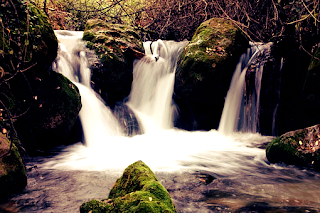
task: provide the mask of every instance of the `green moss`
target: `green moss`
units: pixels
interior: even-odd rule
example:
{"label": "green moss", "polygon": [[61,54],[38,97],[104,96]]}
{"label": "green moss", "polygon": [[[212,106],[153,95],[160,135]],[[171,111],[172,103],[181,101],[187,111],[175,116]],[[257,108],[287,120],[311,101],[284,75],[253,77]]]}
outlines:
{"label": "green moss", "polygon": [[157,181],[157,178],[147,165],[146,165],[141,161],[139,161],[127,167],[124,172],[121,178],[118,179],[115,184],[111,191],[110,190],[109,198],[113,198],[121,196],[123,196],[128,193],[136,191],[141,190],[148,181]]}
{"label": "green moss", "polygon": [[[13,145],[10,154],[5,156],[2,158],[0,158],[0,197],[6,197],[13,193],[14,193],[22,189],[26,186],[27,182],[27,175],[19,153],[18,150],[14,144]],[[10,145],[10,141],[2,134],[0,132],[0,155],[8,151]]]}
{"label": "green moss", "polygon": [[133,27],[123,25],[106,23],[101,20],[94,19],[92,20],[88,20],[84,34],[83,39],[88,41],[87,43],[87,47],[94,51],[100,60],[100,64],[95,64],[91,67],[92,73],[92,77],[91,79],[94,84],[95,91],[100,93],[102,98],[104,99],[109,106],[113,107],[117,101],[121,101],[130,94],[132,79],[132,74],[134,55],[132,50],[136,50],[143,53],[143,42],[135,31]]}
{"label": "green moss", "polygon": [[83,35],[83,40],[90,41],[94,39],[95,38],[94,33],[93,33],[89,31],[85,31]]}
{"label": "green moss", "polygon": [[313,168],[319,171],[320,167],[320,152],[319,148],[320,140],[319,142],[320,134],[320,125],[316,125],[314,126],[286,133],[276,138],[267,146],[266,153],[267,159],[272,163],[283,162],[287,164]]}
{"label": "green moss", "polygon": [[[241,54],[245,52],[248,46],[248,42],[246,38],[238,28],[232,22],[218,18],[213,18],[201,24],[196,31],[192,39],[181,55],[176,72],[175,85],[175,94],[188,102],[195,117],[197,128],[204,129],[213,129],[217,128],[221,115],[225,97],[228,90],[232,75]],[[208,100],[208,94],[210,97]]]}
{"label": "green moss", "polygon": [[93,200],[83,204],[80,208],[80,213],[97,212],[95,213],[110,212],[125,212],[129,213],[134,212],[172,212],[176,212],[174,205],[167,191],[158,181],[156,177],[149,167],[141,161],[138,161],[126,168],[121,178],[118,179],[110,192],[108,199],[99,201],[97,200]]}

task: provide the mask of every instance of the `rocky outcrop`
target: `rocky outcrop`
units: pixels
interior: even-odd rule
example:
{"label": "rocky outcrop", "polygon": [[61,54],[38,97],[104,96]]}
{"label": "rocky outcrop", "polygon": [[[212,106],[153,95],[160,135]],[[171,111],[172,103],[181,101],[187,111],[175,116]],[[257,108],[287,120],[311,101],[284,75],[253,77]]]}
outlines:
{"label": "rocky outcrop", "polygon": [[[238,28],[230,21],[217,18],[213,18],[201,24],[189,44],[183,52],[176,72],[175,89],[175,94],[182,100],[186,100],[194,114],[195,121],[190,121],[180,127],[187,129],[210,129],[217,128],[219,123],[220,118],[224,104],[224,99],[227,93],[234,70],[241,54],[245,52],[249,43]],[[181,119],[186,123],[186,119]],[[181,117],[184,116],[182,111]],[[185,115],[189,117],[190,115]]]}
{"label": "rocky outcrop", "polygon": [[0,108],[5,116],[5,119],[0,120],[0,127],[8,127],[12,117],[22,143],[28,147],[31,143],[34,149],[39,149],[46,147],[51,143],[50,147],[61,142],[62,138],[70,129],[76,120],[81,107],[80,98],[77,88],[68,80],[59,74],[51,71],[51,66],[57,55],[58,42],[47,16],[38,8],[34,4],[18,0],[6,1],[0,7],[2,23],[0,27],[0,79],[1,101]]}
{"label": "rocky outcrop", "polygon": [[313,57],[309,66],[308,70],[303,87],[300,97],[297,97],[295,101],[295,107],[294,120],[296,121],[296,125],[301,128],[314,125],[320,123],[320,116],[319,112],[320,104],[320,93],[319,89],[320,85],[320,46],[315,51]]}
{"label": "rocky outcrop", "polygon": [[[17,192],[25,187],[27,183],[27,176],[24,165],[20,156],[18,150],[13,143],[10,153],[0,158],[0,197],[6,197],[13,193]],[[0,156],[6,153],[10,150],[10,141],[6,137],[6,136],[0,133]]]}
{"label": "rocky outcrop", "polygon": [[167,191],[160,183],[155,175],[150,169],[150,168],[141,161],[139,161],[132,164],[126,168],[122,176],[116,182],[110,192],[108,199],[102,200],[92,200],[86,203],[83,203],[80,209],[80,213],[97,212],[160,212],[176,212],[175,207]]}
{"label": "rocky outcrop", "polygon": [[83,37],[83,39],[87,41],[87,47],[95,51],[96,54],[100,62],[91,64],[92,76],[91,81],[93,82],[92,86],[97,93],[99,93],[109,106],[113,107],[117,101],[122,102],[124,98],[128,96],[130,92],[133,77],[132,74],[133,58],[141,58],[143,55],[143,44],[139,36],[132,27],[122,25],[105,23],[101,20],[95,19],[87,22]]}
{"label": "rocky outcrop", "polygon": [[320,124],[310,127],[289,132],[284,134],[279,137],[275,138],[268,146],[266,150],[266,154],[267,158],[271,163],[275,163],[282,162],[287,164],[305,167],[312,168],[316,170],[320,171]]}

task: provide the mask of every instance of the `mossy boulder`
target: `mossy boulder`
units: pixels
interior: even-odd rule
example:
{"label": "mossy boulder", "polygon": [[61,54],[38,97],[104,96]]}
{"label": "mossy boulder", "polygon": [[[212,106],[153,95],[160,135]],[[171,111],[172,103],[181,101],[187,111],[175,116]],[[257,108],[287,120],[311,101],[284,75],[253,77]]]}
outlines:
{"label": "mossy boulder", "polygon": [[267,147],[266,152],[267,159],[272,163],[282,162],[290,165],[294,165],[303,167],[312,168],[320,172],[320,126],[318,123],[317,125],[310,127],[289,132],[284,134],[279,137],[275,138]]}
{"label": "mossy boulder", "polygon": [[[217,128],[219,123],[220,118],[224,104],[224,99],[227,93],[234,70],[241,54],[245,52],[249,44],[247,40],[240,30],[230,21],[218,18],[213,18],[201,24],[189,44],[183,52],[177,69],[174,90],[177,96],[188,102],[194,114],[196,129],[210,129]],[[187,126],[182,126],[182,128],[191,129]]]}
{"label": "mossy boulder", "polygon": [[88,21],[84,32],[83,39],[87,41],[87,47],[94,50],[100,62],[91,64],[92,76],[91,81],[93,82],[92,86],[95,91],[99,93],[109,106],[113,107],[117,101],[122,102],[124,98],[128,96],[130,92],[133,77],[132,74],[133,62],[134,58],[138,58],[143,56],[143,44],[137,32],[132,27],[118,24],[110,24],[97,19],[89,20]]}
{"label": "mossy boulder", "polygon": [[[42,149],[60,144],[63,138],[76,121],[81,105],[79,92],[75,86],[67,79],[61,75],[51,71],[51,66],[57,55],[58,42],[48,18],[40,8],[36,7],[33,3],[17,0],[5,1],[1,4],[0,11],[1,22],[0,31],[0,80],[1,100],[4,106],[0,105],[0,109],[6,109],[4,113],[7,117],[10,113],[15,119],[15,125],[22,143],[26,146],[38,149]],[[0,124],[3,128],[8,126],[4,118]]]}
{"label": "mossy boulder", "polygon": [[[12,145],[11,152],[7,155],[3,156],[0,160],[0,197],[7,197],[11,194],[17,192],[25,187],[27,183],[27,176],[24,165],[21,158],[17,148],[13,143]],[[9,151],[10,147],[10,141],[6,137],[6,136],[0,133],[0,156]]]}
{"label": "mossy boulder", "polygon": [[41,67],[41,71],[44,71],[43,68],[51,65],[52,61],[57,57],[57,39],[52,28],[47,16],[36,6],[33,3],[16,0],[12,1],[5,1],[1,3],[0,12],[2,23],[0,26],[0,65],[4,72],[1,74],[10,75],[15,73],[18,69],[23,70],[31,70],[30,67]]}
{"label": "mossy boulder", "polygon": [[33,81],[32,84],[34,94],[31,107],[26,114],[17,120],[16,126],[22,136],[22,140],[26,146],[32,146],[29,148],[33,148],[43,150],[50,148],[65,142],[63,139],[76,122],[81,106],[81,100],[78,88],[69,80],[61,74],[54,72],[49,72],[44,78]]}
{"label": "mossy boulder", "polygon": [[150,169],[150,168],[141,161],[137,161],[126,168],[122,176],[116,182],[109,195],[108,199],[102,200],[92,200],[86,203],[83,203],[80,209],[80,213],[96,212],[94,213],[111,212],[176,212],[175,207],[166,189],[160,184],[155,175]]}

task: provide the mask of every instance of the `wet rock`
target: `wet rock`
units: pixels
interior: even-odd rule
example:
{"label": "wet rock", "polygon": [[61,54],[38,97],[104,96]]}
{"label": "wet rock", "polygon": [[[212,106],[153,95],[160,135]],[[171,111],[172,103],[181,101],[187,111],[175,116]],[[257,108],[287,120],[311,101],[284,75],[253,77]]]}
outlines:
{"label": "wet rock", "polygon": [[[34,149],[39,149],[59,143],[64,135],[71,129],[77,118],[81,106],[79,93],[76,87],[68,80],[59,74],[51,71],[51,66],[57,55],[58,42],[48,18],[41,9],[31,3],[17,0],[5,1],[0,8],[2,23],[0,27],[0,45],[3,47],[0,52],[0,77],[1,81],[0,88],[3,92],[0,97],[2,102],[0,109],[4,110],[7,117],[13,117],[15,122],[15,126],[23,144],[30,147],[31,143]],[[4,126],[8,126],[9,119],[0,119],[0,127]]]}
{"label": "wet rock", "polygon": [[284,134],[279,137],[274,139],[268,146],[266,150],[266,154],[267,158],[271,163],[275,163],[282,162],[287,164],[305,167],[312,168],[318,171],[320,170],[320,124],[310,127],[289,132]]}
{"label": "wet rock", "polygon": [[94,19],[87,22],[83,37],[83,39],[87,41],[87,47],[92,50],[94,50],[100,62],[91,64],[92,76],[92,86],[97,93],[99,93],[109,106],[113,107],[117,101],[122,102],[124,98],[128,96],[131,90],[133,61],[136,58],[140,58],[144,56],[143,44],[137,32],[132,27],[123,25],[105,23],[101,20]]}
{"label": "wet rock", "polygon": [[161,184],[153,172],[142,161],[138,161],[126,168],[122,176],[116,182],[110,192],[108,199],[102,200],[92,200],[81,205],[80,209],[80,213],[91,212],[176,212],[175,207],[166,189]]}
{"label": "wet rock", "polygon": [[[210,129],[217,128],[224,104],[224,99],[227,93],[233,72],[241,54],[245,52],[248,46],[248,42],[239,29],[230,21],[217,18],[213,18],[201,24],[189,44],[183,52],[177,69],[175,83],[175,94],[188,102],[193,112],[197,129]],[[192,128],[193,124],[185,124],[182,128],[188,129]]]}
{"label": "wet rock", "polygon": [[[0,158],[0,197],[6,197],[13,193],[17,192],[22,189],[27,185],[27,176],[24,165],[20,156],[18,150],[13,143],[10,153]],[[10,148],[10,141],[6,137],[6,136],[0,133],[0,156],[8,152]]]}
{"label": "wet rock", "polygon": [[77,120],[79,112],[81,108],[81,100],[78,88],[69,80],[61,74],[55,72],[51,72],[41,80],[32,84],[34,93],[32,106],[24,116],[17,120],[16,125],[18,131],[24,144],[27,148],[34,149],[47,150],[57,145],[63,144],[65,142],[63,139],[72,128]]}
{"label": "wet rock", "polygon": [[114,108],[114,109],[113,113],[119,122],[125,135],[130,136],[139,135],[143,133],[143,130],[140,128],[139,123],[134,113],[127,105],[123,104],[117,104]]}

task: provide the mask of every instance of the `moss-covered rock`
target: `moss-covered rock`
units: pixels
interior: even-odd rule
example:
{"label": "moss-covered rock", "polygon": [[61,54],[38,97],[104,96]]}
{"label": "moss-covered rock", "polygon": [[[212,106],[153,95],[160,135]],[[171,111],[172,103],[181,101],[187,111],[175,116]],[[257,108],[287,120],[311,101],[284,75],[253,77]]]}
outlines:
{"label": "moss-covered rock", "polygon": [[83,203],[80,209],[80,213],[96,212],[94,213],[107,212],[172,212],[176,212],[175,207],[166,189],[160,184],[155,175],[150,169],[150,168],[141,161],[137,161],[126,168],[122,176],[116,182],[109,195],[108,199],[102,200],[92,200],[86,203]]}
{"label": "moss-covered rock", "polygon": [[[11,194],[17,192],[25,187],[27,183],[27,176],[24,165],[20,156],[18,150],[13,143],[10,154],[6,155],[0,159],[0,197],[6,197]],[[10,147],[10,141],[6,137],[6,136],[0,133],[0,155],[7,153]]]}
{"label": "moss-covered rock", "polygon": [[143,48],[143,44],[137,32],[132,27],[115,24],[109,24],[97,19],[87,21],[83,37],[83,39],[87,41],[87,47],[94,50],[99,59],[100,63],[95,63],[91,65],[93,87],[96,92],[100,93],[103,98],[112,108],[117,101],[123,101],[123,99],[129,95],[131,88],[133,59],[142,56]]}
{"label": "moss-covered rock", "polygon": [[319,171],[320,169],[320,124],[310,127],[289,132],[284,134],[279,137],[275,138],[268,146],[266,150],[266,155],[268,160],[273,163],[283,162],[287,164],[305,167],[312,168]]}
{"label": "moss-covered rock", "polygon": [[11,1],[7,1],[1,3],[0,12],[2,23],[0,26],[0,45],[1,49],[0,54],[0,64],[2,69],[4,70],[4,74],[9,75],[15,73],[17,69],[23,70],[33,66],[44,67],[50,65],[57,55],[57,39],[46,15],[37,7],[32,3],[29,2],[25,3],[19,0],[15,0]]}
{"label": "moss-covered rock", "polygon": [[[60,143],[65,134],[69,131],[77,119],[79,111],[81,107],[80,96],[76,87],[67,79],[61,75],[51,71],[51,66],[57,55],[58,42],[50,23],[44,12],[32,3],[18,0],[3,1],[0,7],[1,24],[0,29],[0,89],[2,92],[0,97],[3,104],[0,105],[0,109],[6,108],[4,115],[11,114],[17,120],[15,124],[21,140],[24,145],[29,146],[33,143],[33,148],[40,149],[53,146]],[[8,126],[8,119],[0,119],[0,127]]]}
{"label": "moss-covered rock", "polygon": [[195,117],[196,124],[198,129],[212,129],[218,126],[224,103],[224,98],[227,93],[231,79],[233,73],[240,56],[245,51],[248,46],[248,42],[242,34],[241,30],[236,27],[231,21],[217,18],[213,18],[201,24],[197,30],[191,41],[182,54],[176,73],[175,88],[175,93],[181,98],[187,101],[190,105]]}
{"label": "moss-covered rock", "polygon": [[[69,80],[61,74],[54,72],[49,72],[44,78],[32,83],[34,93],[32,106],[26,114],[18,120],[16,125],[22,137],[24,136],[31,138],[23,140],[30,146],[32,142],[27,140],[35,140],[31,148],[42,149],[52,148],[53,146],[61,144],[63,138],[73,126],[77,119],[81,106],[81,100],[78,88]],[[32,137],[30,137],[30,129],[31,131]],[[30,128],[26,128],[27,125]]]}

